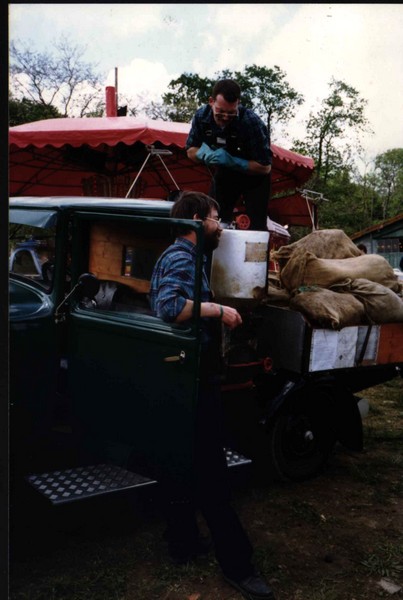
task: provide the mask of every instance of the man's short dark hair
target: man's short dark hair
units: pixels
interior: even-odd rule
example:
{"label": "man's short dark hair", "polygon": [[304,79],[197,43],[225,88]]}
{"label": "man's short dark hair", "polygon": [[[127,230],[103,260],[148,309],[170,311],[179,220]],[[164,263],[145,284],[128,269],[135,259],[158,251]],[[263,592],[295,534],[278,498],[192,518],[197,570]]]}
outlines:
{"label": "man's short dark hair", "polygon": [[214,86],[212,92],[212,98],[215,100],[217,96],[221,94],[227,102],[233,103],[240,99],[241,93],[241,89],[239,85],[235,80],[227,79],[222,79],[217,82]]}
{"label": "man's short dark hair", "polygon": [[[171,217],[179,219],[193,219],[195,214],[199,215],[200,219],[206,218],[210,213],[213,208],[219,210],[219,205],[213,198],[202,192],[190,191],[183,191],[174,203],[171,209]],[[180,228],[180,233],[187,233],[189,229]]]}

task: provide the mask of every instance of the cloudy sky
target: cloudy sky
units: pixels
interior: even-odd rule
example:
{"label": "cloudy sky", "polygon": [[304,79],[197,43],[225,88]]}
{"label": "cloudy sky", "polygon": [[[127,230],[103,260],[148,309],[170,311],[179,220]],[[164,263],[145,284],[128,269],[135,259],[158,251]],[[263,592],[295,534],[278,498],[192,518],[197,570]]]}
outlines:
{"label": "cloudy sky", "polygon": [[[368,102],[366,114],[375,134],[363,138],[365,149],[364,159],[371,159],[378,153],[403,145],[403,4],[222,4],[11,4],[9,8],[9,38],[14,41],[28,41],[34,50],[52,52],[52,43],[64,34],[75,44],[85,44],[84,60],[95,63],[105,77],[104,85],[114,85],[114,71],[117,66],[119,92],[132,97],[140,94],[151,99],[159,99],[170,81],[185,72],[211,77],[222,68],[242,70],[245,65],[278,66],[285,72],[288,83],[305,97],[305,103],[287,130],[291,138],[301,136],[301,124],[329,93],[328,85],[333,77],[353,86]],[[276,139],[277,143],[287,148],[286,140]]]}

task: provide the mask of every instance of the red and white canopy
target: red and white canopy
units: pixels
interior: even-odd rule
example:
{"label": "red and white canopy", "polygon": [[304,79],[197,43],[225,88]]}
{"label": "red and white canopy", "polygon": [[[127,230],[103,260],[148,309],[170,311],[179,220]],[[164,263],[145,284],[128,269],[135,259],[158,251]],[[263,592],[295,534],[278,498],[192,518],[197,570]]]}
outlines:
{"label": "red and white canopy", "polygon": [[[9,167],[11,196],[31,195],[36,196],[59,195],[125,197],[148,155],[149,158],[132,191],[131,197],[166,198],[170,192],[176,189],[191,189],[208,192],[210,187],[211,173],[206,166],[196,164],[188,159],[184,147],[190,128],[189,124],[129,117],[101,117],[97,118],[64,118],[43,120],[13,127],[9,131],[10,158]],[[312,208],[308,209],[305,201],[297,191],[312,175],[314,164],[311,158],[272,145],[273,160],[272,169],[272,199],[268,204],[268,214],[273,220],[283,224],[311,225]],[[148,146],[168,151],[172,154],[149,155]],[[284,196],[276,201],[278,195]]]}

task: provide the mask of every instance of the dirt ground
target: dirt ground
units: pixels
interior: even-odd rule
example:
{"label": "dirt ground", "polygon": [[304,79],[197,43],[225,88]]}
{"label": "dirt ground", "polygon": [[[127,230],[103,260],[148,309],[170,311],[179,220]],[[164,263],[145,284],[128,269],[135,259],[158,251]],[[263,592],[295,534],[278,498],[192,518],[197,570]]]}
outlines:
{"label": "dirt ground", "polygon": [[[366,390],[364,395],[370,402],[370,412],[364,423],[365,450],[360,453],[350,453],[338,445],[323,474],[303,483],[255,482],[245,476],[234,482],[233,501],[255,547],[255,562],[272,586],[278,600],[373,600],[381,598],[403,598],[403,379],[399,378],[385,384]],[[32,499],[26,498],[26,511],[13,526],[17,532],[11,546],[9,577],[9,598],[13,600],[240,600],[240,596],[222,578],[212,553],[193,563],[183,567],[171,566],[161,536],[163,525],[154,498],[126,495],[53,511]]]}

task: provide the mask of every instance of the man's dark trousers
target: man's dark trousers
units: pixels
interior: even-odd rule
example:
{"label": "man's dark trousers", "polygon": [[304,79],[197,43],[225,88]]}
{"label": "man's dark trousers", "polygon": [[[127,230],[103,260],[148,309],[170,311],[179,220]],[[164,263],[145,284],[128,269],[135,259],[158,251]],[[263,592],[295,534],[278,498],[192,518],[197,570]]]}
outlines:
{"label": "man's dark trousers", "polygon": [[249,540],[230,501],[230,489],[228,479],[228,470],[223,445],[221,398],[218,384],[211,382],[203,383],[200,393],[196,418],[194,479],[191,492],[184,497],[175,499],[168,504],[167,519],[167,536],[170,541],[186,542],[198,535],[196,509],[199,508],[209,528],[214,544],[216,558],[224,574],[231,579],[239,580],[250,575],[254,570],[251,561],[253,550]]}
{"label": "man's dark trousers", "polygon": [[242,195],[245,206],[245,210],[251,221],[250,230],[267,231],[267,212],[270,193],[270,175],[250,175],[225,168],[218,168],[214,175],[210,191],[210,195],[216,199],[220,206],[220,216],[223,222],[232,222],[233,218],[233,210]]}

